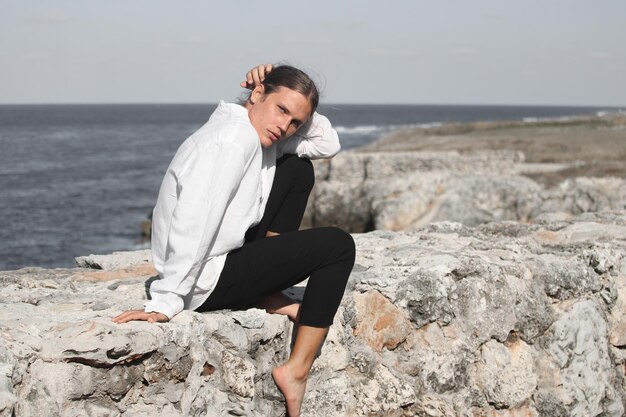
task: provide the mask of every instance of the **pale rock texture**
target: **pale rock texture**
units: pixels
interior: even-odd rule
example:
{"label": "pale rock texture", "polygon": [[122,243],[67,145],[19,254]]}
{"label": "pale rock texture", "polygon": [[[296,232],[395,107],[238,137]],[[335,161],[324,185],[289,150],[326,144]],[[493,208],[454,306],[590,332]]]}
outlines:
{"label": "pale rock texture", "polygon": [[83,256],[75,258],[75,262],[78,267],[107,270],[115,270],[127,268],[136,267],[140,265],[149,264],[151,260],[151,255],[150,250],[137,250],[139,251],[119,252],[113,252],[112,254],[104,255],[96,255],[92,254],[87,256]]}
{"label": "pale rock texture", "polygon": [[590,178],[582,177],[566,179],[556,188],[547,188],[524,174],[550,172],[555,166],[560,169],[567,168],[561,164],[527,164],[521,151],[477,151],[461,153],[455,151],[345,152],[330,160],[315,161],[316,184],[307,208],[306,223],[313,226],[339,225],[352,232],[379,230],[412,230],[436,221],[453,221],[472,226],[495,221],[533,221],[543,213],[561,212],[571,214],[609,210],[621,210],[626,208],[626,182],[624,178],[610,177]]}
{"label": "pale rock texture", "polygon": [[[491,340],[482,345],[480,352],[480,360],[474,365],[472,385],[484,390],[487,401],[498,408],[517,408],[531,397],[537,385],[536,372],[534,368],[534,362],[532,348],[522,341],[513,337],[513,341],[504,344]],[[516,379],[520,380],[516,385],[509,382]]]}
{"label": "pale rock texture", "polygon": [[[357,260],[343,300],[323,348],[312,369],[302,416],[425,416],[432,417],[623,416],[625,411],[626,321],[626,211],[576,214],[544,213],[533,224],[507,221],[470,226],[457,222],[438,222],[407,232],[378,231],[353,235],[357,244]],[[0,416],[122,416],[285,416],[283,401],[271,378],[271,369],[288,358],[293,329],[287,318],[258,310],[199,313],[184,311],[168,323],[133,322],[120,325],[110,322],[113,316],[128,308],[141,308],[153,277],[149,272],[149,251],[90,257],[80,264],[94,268],[53,269],[28,268],[0,273]],[[381,173],[387,166],[372,164],[368,169]]]}

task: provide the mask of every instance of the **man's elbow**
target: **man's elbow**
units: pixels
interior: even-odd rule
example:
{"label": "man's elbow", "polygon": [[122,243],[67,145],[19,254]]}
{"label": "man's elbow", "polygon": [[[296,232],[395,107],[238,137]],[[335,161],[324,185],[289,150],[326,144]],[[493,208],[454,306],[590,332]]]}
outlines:
{"label": "man's elbow", "polygon": [[335,142],[331,144],[328,154],[325,158],[331,158],[338,154],[341,150],[341,145],[337,137]]}
{"label": "man's elbow", "polygon": [[340,144],[337,132],[333,129],[331,129],[331,138],[324,143],[324,149],[319,152],[320,155],[319,158],[324,159],[328,159],[333,157],[338,154],[341,150],[341,144]]}

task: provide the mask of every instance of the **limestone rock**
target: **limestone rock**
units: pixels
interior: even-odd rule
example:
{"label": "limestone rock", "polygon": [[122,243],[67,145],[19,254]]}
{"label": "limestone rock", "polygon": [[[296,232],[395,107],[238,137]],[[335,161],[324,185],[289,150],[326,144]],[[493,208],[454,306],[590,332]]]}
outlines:
{"label": "limestone rock", "polygon": [[435,221],[453,221],[472,226],[497,221],[532,221],[545,213],[559,212],[573,214],[606,210],[623,210],[626,206],[626,179],[613,177],[601,178],[569,178],[554,188],[546,188],[523,174],[528,170],[522,153],[510,151],[478,151],[461,153],[454,151],[408,151],[404,152],[381,152],[371,153],[345,152],[329,161],[317,162],[316,168],[319,172],[311,200],[307,209],[308,226],[339,226],[352,232],[376,230],[413,230]]}
{"label": "limestone rock", "polygon": [[358,326],[354,331],[354,335],[366,341],[370,347],[376,351],[380,352],[383,347],[392,350],[405,340],[412,329],[412,325],[408,319],[404,317],[404,313],[378,292],[374,290],[370,290],[364,294],[354,294],[354,302],[357,313]]}
{"label": "limestone rock", "polygon": [[506,408],[516,408],[524,404],[534,393],[537,383],[536,372],[534,368],[534,361],[531,348],[521,340],[513,338],[509,343],[500,343],[494,340],[487,341],[480,349],[480,359],[475,365],[474,375],[472,382],[484,390],[487,402],[499,409]]}
{"label": "limestone rock", "polygon": [[620,415],[624,414],[623,390],[618,382],[620,378],[611,359],[608,341],[608,332],[605,315],[598,304],[590,300],[579,300],[567,309],[551,327],[547,335],[539,341],[545,347],[550,358],[559,370],[558,386],[544,387],[544,391],[558,389],[563,406],[568,407],[570,413],[577,416],[598,415],[604,413],[611,415]]}
{"label": "limestone rock", "polygon": [[[355,235],[357,258],[344,298],[311,374],[302,416],[487,416],[500,417],[537,416],[622,416],[625,410],[626,248],[626,211],[577,214],[542,214],[536,223],[494,222],[474,227],[457,222],[432,223],[423,228],[404,232],[379,231]],[[141,272],[148,258],[145,253],[97,257],[102,271],[84,268],[46,270],[34,267],[0,273],[0,416],[18,417],[47,414],[61,416],[284,416],[282,397],[271,379],[271,369],[288,357],[292,335],[291,323],[284,316],[270,315],[259,309],[200,313],[184,311],[167,323],[132,322],[117,326],[110,319],[125,309],[142,307],[152,277]],[[386,166],[373,164],[359,175],[386,175]],[[85,279],[85,273],[108,273],[109,279]],[[422,162],[428,169],[445,162]],[[136,264],[117,259],[138,259]]]}
{"label": "limestone rock", "polygon": [[225,351],[222,356],[221,364],[224,371],[224,380],[227,386],[236,394],[243,397],[253,397],[254,393],[254,384],[255,368],[252,362],[237,356],[228,351]]}
{"label": "limestone rock", "polygon": [[137,266],[143,264],[149,264],[151,261],[151,254],[150,250],[138,250],[140,251],[120,252],[113,252],[112,254],[83,256],[75,258],[75,262],[78,267],[106,270],[114,270]]}
{"label": "limestone rock", "polygon": [[610,317],[610,341],[613,346],[620,347],[626,346],[626,275],[619,273],[616,279],[616,283],[617,301],[612,309],[612,313]]}

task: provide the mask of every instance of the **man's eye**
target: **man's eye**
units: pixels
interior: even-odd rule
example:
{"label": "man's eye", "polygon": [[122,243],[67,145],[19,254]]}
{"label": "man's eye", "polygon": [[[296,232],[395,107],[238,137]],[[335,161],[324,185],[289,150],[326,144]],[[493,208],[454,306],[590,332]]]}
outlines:
{"label": "man's eye", "polygon": [[291,123],[296,129],[300,127],[301,125],[301,123],[297,121],[293,120],[295,121],[292,121]]}
{"label": "man's eye", "polygon": [[280,106],[278,106],[279,110],[281,113],[285,113],[286,111],[286,109]]}

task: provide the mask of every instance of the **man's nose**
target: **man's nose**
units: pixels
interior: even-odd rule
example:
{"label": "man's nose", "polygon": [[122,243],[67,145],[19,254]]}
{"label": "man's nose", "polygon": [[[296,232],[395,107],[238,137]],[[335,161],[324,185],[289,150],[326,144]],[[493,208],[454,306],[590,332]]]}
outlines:
{"label": "man's nose", "polygon": [[284,118],[280,120],[278,126],[282,133],[283,133],[287,132],[290,122],[289,118]]}

